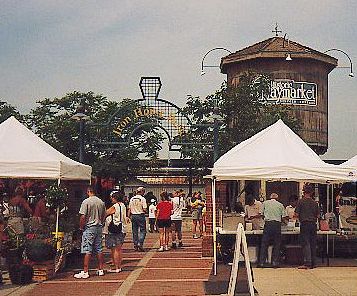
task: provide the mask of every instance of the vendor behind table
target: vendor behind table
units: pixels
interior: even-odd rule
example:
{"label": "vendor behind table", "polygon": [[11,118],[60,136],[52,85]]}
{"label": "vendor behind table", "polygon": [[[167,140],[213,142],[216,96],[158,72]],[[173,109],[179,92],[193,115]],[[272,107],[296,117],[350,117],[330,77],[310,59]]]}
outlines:
{"label": "vendor behind table", "polygon": [[253,230],[258,230],[262,228],[263,226],[262,205],[262,203],[254,198],[253,194],[249,193],[248,192],[246,196],[245,215],[245,222],[248,223],[252,223],[252,226]]}

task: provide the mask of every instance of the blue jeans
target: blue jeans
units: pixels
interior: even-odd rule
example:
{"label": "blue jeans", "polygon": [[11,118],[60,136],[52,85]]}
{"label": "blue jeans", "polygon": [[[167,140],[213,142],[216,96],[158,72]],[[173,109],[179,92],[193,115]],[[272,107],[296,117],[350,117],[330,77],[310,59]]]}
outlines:
{"label": "blue jeans", "polygon": [[300,234],[303,251],[304,257],[304,264],[310,266],[314,266],[316,262],[316,252],[317,230],[316,223],[314,222],[301,222],[300,230]]}
{"label": "blue jeans", "polygon": [[132,224],[132,228],[133,240],[134,246],[139,246],[143,247],[144,242],[146,235],[146,223],[145,214],[132,214],[131,219]]}
{"label": "blue jeans", "polygon": [[280,260],[280,256],[281,234],[281,222],[275,221],[265,221],[262,240],[261,245],[260,254],[260,258],[259,263],[261,264],[265,264],[267,259],[268,249],[269,245],[271,241],[273,242],[272,261],[271,263],[274,265],[278,265]]}

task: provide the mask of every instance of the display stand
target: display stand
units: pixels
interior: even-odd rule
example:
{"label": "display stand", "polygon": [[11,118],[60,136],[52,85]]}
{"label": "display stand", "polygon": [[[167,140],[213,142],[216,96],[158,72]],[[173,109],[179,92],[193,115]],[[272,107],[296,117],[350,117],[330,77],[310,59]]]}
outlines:
{"label": "display stand", "polygon": [[251,267],[248,253],[248,249],[245,232],[243,226],[243,224],[239,223],[236,232],[236,238],[234,256],[230,278],[228,286],[228,295],[230,296],[235,294],[235,291],[238,273],[239,267],[239,259],[241,251],[242,246],[242,253],[244,257],[246,268],[248,279],[249,290],[251,296],[254,296],[254,290],[251,271]]}

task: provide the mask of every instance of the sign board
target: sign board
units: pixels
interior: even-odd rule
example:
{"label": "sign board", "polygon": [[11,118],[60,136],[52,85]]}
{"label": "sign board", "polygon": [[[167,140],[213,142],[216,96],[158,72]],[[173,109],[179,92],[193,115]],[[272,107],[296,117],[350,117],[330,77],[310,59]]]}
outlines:
{"label": "sign board", "polygon": [[342,196],[339,200],[339,205],[340,223],[340,227],[346,229],[353,230],[357,230],[357,216],[356,212],[357,198],[352,196]]}
{"label": "sign board", "polygon": [[293,80],[279,79],[271,81],[270,86],[269,95],[262,94],[262,101],[267,103],[276,104],[302,105],[317,106],[317,86],[315,83],[303,82],[297,82]]}

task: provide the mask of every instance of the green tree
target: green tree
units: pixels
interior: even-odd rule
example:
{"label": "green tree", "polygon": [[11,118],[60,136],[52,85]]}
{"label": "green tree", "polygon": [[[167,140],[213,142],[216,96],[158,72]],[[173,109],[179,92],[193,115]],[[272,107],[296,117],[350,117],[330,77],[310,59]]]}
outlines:
{"label": "green tree", "polygon": [[251,73],[247,73],[240,76],[238,86],[228,86],[225,82],[219,90],[203,99],[189,95],[184,111],[191,119],[194,125],[190,133],[186,135],[186,140],[190,142],[201,143],[183,150],[182,157],[190,157],[194,162],[196,167],[210,167],[213,163],[213,151],[206,151],[212,149],[213,129],[213,118],[218,115],[220,117],[219,124],[219,155],[223,154],[239,143],[247,139],[276,121],[280,118],[295,131],[299,128],[298,120],[292,116],[289,106],[265,104],[261,99],[263,94],[269,93],[270,77],[263,75],[256,77],[256,74]]}
{"label": "green tree", "polygon": [[76,92],[72,92],[61,98],[56,98],[52,99],[48,98],[37,102],[38,106],[32,110],[26,117],[26,121],[29,127],[38,135],[56,149],[73,159],[78,159],[79,141],[79,123],[71,118],[76,111],[77,106],[84,102],[84,111],[91,119],[85,123],[85,163],[93,166],[93,174],[102,177],[110,176],[119,179],[125,179],[128,175],[129,167],[132,172],[135,172],[135,168],[131,167],[131,161],[136,160],[142,152],[147,157],[155,159],[162,140],[159,133],[149,125],[146,126],[136,132],[132,137],[130,145],[121,145],[111,146],[102,144],[114,141],[115,136],[110,129],[110,121],[113,117],[120,118],[131,112],[138,107],[138,102],[130,99],[125,99],[120,102],[110,101],[102,95],[96,95],[92,92],[84,93]]}
{"label": "green tree", "polygon": [[17,107],[15,107],[11,105],[6,102],[0,100],[0,123],[1,123],[7,119],[12,116],[15,116],[18,120],[22,121],[22,116],[16,108]]}

